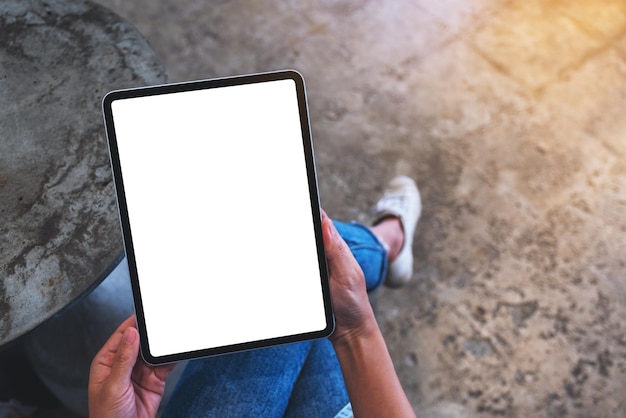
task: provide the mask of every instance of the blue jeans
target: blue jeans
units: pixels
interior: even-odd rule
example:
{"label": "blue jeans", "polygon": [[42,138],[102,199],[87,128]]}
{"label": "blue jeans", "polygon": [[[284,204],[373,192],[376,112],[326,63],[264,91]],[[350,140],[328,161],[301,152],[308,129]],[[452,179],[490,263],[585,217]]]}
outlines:
{"label": "blue jeans", "polygon": [[[349,401],[340,367],[331,343],[324,339],[266,348],[190,361],[184,371],[164,411],[163,417],[334,417]],[[339,233],[347,243],[364,273],[368,291],[376,290],[384,281],[387,267],[386,250],[368,228],[356,223],[347,224],[334,221]]]}

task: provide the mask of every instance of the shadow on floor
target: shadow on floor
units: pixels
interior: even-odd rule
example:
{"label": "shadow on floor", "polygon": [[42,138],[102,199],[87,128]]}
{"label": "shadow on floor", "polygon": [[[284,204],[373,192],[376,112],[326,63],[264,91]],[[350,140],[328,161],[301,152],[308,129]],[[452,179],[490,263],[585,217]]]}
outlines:
{"label": "shadow on floor", "polygon": [[19,344],[15,344],[0,351],[0,418],[80,418],[62,406],[39,379],[26,358],[23,347]]}

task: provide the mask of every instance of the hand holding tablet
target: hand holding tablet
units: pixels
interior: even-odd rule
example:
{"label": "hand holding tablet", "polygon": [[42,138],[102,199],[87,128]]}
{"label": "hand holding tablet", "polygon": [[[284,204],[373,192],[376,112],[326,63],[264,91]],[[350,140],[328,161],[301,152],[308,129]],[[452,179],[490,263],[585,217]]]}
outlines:
{"label": "hand holding tablet", "polygon": [[147,361],[154,364],[329,336],[333,329],[326,261],[323,248],[319,202],[303,79],[296,71],[279,72],[110,92],[103,103],[107,134],[125,245],[133,289],[142,354]]}

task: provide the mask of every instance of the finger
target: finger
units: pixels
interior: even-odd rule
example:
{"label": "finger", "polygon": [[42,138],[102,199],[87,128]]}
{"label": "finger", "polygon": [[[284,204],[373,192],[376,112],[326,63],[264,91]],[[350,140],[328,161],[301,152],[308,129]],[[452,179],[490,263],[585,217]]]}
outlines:
{"label": "finger", "polygon": [[90,369],[90,382],[97,383],[108,377],[110,368],[113,363],[125,329],[136,326],[136,320],[134,315],[132,315],[121,324],[118,327],[95,356],[92,361]]}
{"label": "finger", "polygon": [[134,366],[137,360],[139,347],[139,338],[137,329],[131,326],[129,326],[124,330],[112,364],[109,379],[110,384],[119,388],[125,388],[130,384],[131,376]]}
{"label": "finger", "polygon": [[174,370],[178,363],[171,363],[165,365],[159,366],[155,368],[155,374],[160,380],[165,381],[170,373]]}
{"label": "finger", "polygon": [[146,379],[150,379],[154,376],[160,381],[165,382],[167,378],[172,371],[177,365],[179,363],[170,363],[162,365],[156,366],[150,365],[146,363],[141,357],[138,357],[137,362],[132,372],[131,379],[136,382],[141,382]]}
{"label": "finger", "polygon": [[322,226],[324,243],[331,276],[344,277],[348,277],[360,269],[356,268],[358,265],[351,252],[348,246],[339,234],[330,218],[322,210]]}
{"label": "finger", "polygon": [[124,329],[131,326],[136,328],[137,323],[135,314],[132,314],[117,328]]}
{"label": "finger", "polygon": [[111,352],[113,353],[117,352],[117,350],[125,330],[130,327],[136,327],[136,320],[135,315],[132,315],[120,324],[111,336],[107,341],[102,348],[99,353]]}

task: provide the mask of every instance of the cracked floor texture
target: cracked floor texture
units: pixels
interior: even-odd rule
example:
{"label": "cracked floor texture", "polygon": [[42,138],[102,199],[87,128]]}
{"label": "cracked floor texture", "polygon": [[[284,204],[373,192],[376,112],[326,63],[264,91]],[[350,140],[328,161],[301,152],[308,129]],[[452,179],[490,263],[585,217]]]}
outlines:
{"label": "cracked floor texture", "polygon": [[463,0],[343,0],[301,1],[103,0],[99,1],[138,27],[161,57],[171,82],[288,68],[298,69],[306,78],[323,205],[336,219],[363,219],[389,179],[400,172],[418,180],[425,208],[415,238],[416,273],[413,282],[400,290],[382,290],[378,296],[378,318],[407,394],[420,417],[622,417],[626,408],[626,143],[626,3],[621,0],[545,1]]}

